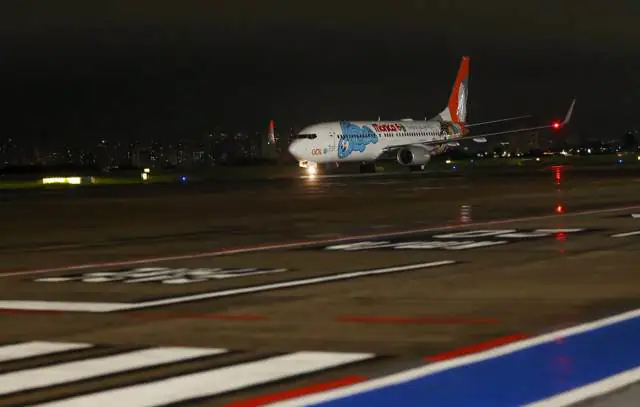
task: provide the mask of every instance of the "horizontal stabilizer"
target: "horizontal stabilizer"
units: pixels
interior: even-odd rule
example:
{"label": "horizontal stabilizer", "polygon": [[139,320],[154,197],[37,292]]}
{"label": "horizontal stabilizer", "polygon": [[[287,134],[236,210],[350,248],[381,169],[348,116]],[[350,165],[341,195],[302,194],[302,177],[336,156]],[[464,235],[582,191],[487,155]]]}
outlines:
{"label": "horizontal stabilizer", "polygon": [[521,116],[517,116],[508,118],[492,120],[483,122],[467,124],[466,125],[465,127],[470,127],[483,125],[511,121],[534,117],[531,115],[519,115]]}

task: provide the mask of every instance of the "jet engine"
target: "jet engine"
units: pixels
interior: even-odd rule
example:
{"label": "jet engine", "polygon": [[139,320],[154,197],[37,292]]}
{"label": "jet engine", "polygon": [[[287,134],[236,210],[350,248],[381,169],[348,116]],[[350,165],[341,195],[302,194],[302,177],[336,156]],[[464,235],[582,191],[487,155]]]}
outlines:
{"label": "jet engine", "polygon": [[423,146],[419,145],[413,145],[401,148],[397,154],[397,162],[402,165],[407,166],[422,166],[429,162],[431,157],[427,148]]}

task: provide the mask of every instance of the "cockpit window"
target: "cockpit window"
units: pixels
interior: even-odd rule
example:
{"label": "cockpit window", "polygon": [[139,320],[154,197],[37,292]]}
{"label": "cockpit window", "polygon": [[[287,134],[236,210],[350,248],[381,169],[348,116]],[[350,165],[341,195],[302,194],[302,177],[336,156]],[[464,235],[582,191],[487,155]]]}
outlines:
{"label": "cockpit window", "polygon": [[299,134],[294,137],[296,139],[313,139],[317,138],[317,135],[315,134]]}

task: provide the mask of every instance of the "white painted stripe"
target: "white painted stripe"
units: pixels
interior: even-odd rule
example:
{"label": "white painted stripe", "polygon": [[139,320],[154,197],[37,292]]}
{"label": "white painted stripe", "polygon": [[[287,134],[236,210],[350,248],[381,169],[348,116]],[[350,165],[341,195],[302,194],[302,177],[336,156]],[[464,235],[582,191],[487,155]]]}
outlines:
{"label": "white painted stripe", "polygon": [[446,361],[437,363],[372,380],[344,388],[272,404],[269,406],[288,407],[308,406],[373,390],[402,383],[451,369],[476,363],[502,356],[545,343],[551,342],[561,338],[579,334],[640,317],[640,308],[619,315],[561,330],[529,339],[506,345],[482,352]]}
{"label": "white painted stripe", "polygon": [[101,406],[140,407],[160,406],[200,397],[207,397],[300,375],[314,372],[372,358],[374,354],[359,353],[300,352],[202,372],[184,375],[158,381],[100,392],[39,405],[43,407],[70,407]]}
{"label": "white painted stripe", "polygon": [[297,280],[246,287],[189,295],[136,303],[101,303],[26,301],[0,301],[0,308],[11,309],[45,310],[54,311],[103,312],[119,311],[169,305],[187,302],[260,292],[286,288],[290,288],[327,282],[345,280],[368,276],[395,273],[454,264],[457,261],[449,260],[424,263],[343,273]]}
{"label": "white painted stripe", "polygon": [[94,346],[92,344],[78,343],[57,343],[51,342],[31,341],[33,342],[28,342],[4,346],[0,347],[0,362],[4,362],[21,359],[57,353],[62,352],[89,348]]}
{"label": "white painted stripe", "polygon": [[616,390],[640,381],[640,367],[632,369],[590,384],[555,396],[550,398],[526,405],[525,407],[562,407],[567,406],[610,393]]}
{"label": "white painted stripe", "polygon": [[82,264],[78,265],[37,269],[0,273],[0,278],[16,276],[68,271],[115,267],[125,267],[142,264],[215,257],[236,254],[296,248],[315,245],[326,245],[349,241],[409,235],[437,231],[454,230],[486,226],[562,218],[566,218],[634,210],[640,209],[640,205],[622,207],[590,210],[559,214],[543,215],[502,219],[497,220],[445,225],[389,232],[357,235],[345,236],[337,238],[300,241],[295,242],[258,245],[233,249],[219,249],[205,252],[166,256],[123,260],[107,262]]}
{"label": "white painted stripe", "polygon": [[441,261],[383,268],[342,273],[328,276],[322,276],[298,280],[247,287],[197,294],[159,300],[143,302],[138,304],[133,304],[129,309],[170,305],[185,302],[225,297],[235,295],[246,294],[285,288],[289,288],[328,282],[352,279],[369,276],[396,273],[448,265],[456,263],[456,261],[450,260]]}
{"label": "white painted stripe", "polygon": [[225,349],[209,349],[174,347],[163,347],[130,352],[122,354],[95,358],[14,372],[0,375],[0,395],[51,386],[92,378],[175,362],[182,361],[204,356],[214,355],[227,352]]}
{"label": "white painted stripe", "polygon": [[610,236],[616,238],[621,237],[625,237],[637,235],[640,235],[640,231],[631,231],[633,232],[629,232],[614,234]]}
{"label": "white painted stripe", "polygon": [[8,301],[0,301],[0,309],[28,310],[33,311],[49,311],[72,312],[89,312],[96,313],[117,311],[126,309],[131,304],[125,303],[72,302],[52,301],[31,301],[12,300]]}

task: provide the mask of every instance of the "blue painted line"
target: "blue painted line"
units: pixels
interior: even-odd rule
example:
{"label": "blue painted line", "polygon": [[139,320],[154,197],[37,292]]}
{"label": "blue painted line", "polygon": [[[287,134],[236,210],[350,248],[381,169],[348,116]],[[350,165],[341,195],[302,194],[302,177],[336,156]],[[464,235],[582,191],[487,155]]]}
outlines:
{"label": "blue painted line", "polygon": [[527,348],[495,358],[458,367],[408,381],[313,405],[338,407],[381,406],[407,407],[418,406],[490,406],[494,407],[517,406],[542,400],[564,392],[572,390],[640,366],[640,318],[636,317],[622,322]]}

